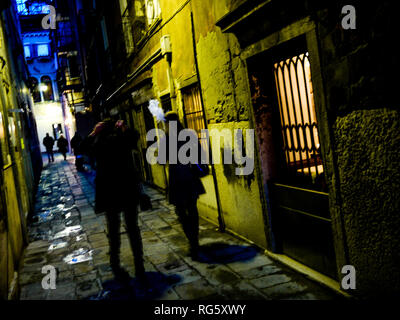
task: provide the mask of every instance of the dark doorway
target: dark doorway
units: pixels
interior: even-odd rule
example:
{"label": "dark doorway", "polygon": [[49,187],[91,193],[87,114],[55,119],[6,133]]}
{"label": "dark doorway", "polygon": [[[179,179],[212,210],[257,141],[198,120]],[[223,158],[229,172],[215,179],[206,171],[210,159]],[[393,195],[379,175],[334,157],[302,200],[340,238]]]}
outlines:
{"label": "dark doorway", "polygon": [[316,270],[333,278],[337,276],[327,189],[325,181],[320,142],[312,87],[310,62],[304,38],[299,38],[252,57],[247,60],[257,137],[258,137],[264,188],[270,213],[270,219],[275,251],[282,253]]}
{"label": "dark doorway", "polygon": [[63,134],[62,125],[62,124],[58,123],[60,124],[52,124],[53,134],[55,140],[58,140],[61,134]]}

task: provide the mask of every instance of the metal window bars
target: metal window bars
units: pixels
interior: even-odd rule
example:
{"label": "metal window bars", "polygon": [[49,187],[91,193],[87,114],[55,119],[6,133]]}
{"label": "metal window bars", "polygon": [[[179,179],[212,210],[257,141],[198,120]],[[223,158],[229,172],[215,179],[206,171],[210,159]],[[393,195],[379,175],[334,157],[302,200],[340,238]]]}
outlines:
{"label": "metal window bars", "polygon": [[282,136],[283,143],[282,148],[285,155],[288,173],[290,177],[299,177],[316,187],[319,181],[323,180],[323,166],[320,151],[320,145],[311,78],[310,64],[308,56],[308,52],[306,52],[274,64],[274,69],[275,81],[279,105]]}
{"label": "metal window bars", "polygon": [[128,6],[124,11],[121,16],[123,31],[124,40],[126,49],[128,55],[133,52],[134,48],[134,42],[133,38],[132,31],[131,19]]}
{"label": "metal window bars", "polygon": [[34,15],[49,14],[50,12],[48,5],[51,4],[51,1],[41,0],[43,1],[16,0],[17,10],[19,15]]}
{"label": "metal window bars", "polygon": [[203,110],[201,102],[200,93],[200,89],[198,85],[194,85],[182,91],[184,107],[186,122],[187,127],[196,131],[198,135],[199,141],[203,149],[206,153],[208,159],[208,154],[207,135],[200,130],[205,129],[205,125],[203,115]]}

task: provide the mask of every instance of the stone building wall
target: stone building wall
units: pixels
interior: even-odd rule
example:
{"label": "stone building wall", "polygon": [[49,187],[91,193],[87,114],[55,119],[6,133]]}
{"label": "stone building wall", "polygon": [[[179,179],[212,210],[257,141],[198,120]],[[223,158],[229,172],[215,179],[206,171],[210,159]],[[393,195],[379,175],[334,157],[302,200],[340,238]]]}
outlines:
{"label": "stone building wall", "polygon": [[[204,108],[208,122],[208,128],[220,130],[251,129],[252,125],[249,121],[249,113],[251,109],[251,101],[247,71],[245,63],[240,57],[240,46],[234,34],[225,34],[215,25],[217,20],[228,11],[229,1],[219,1],[217,5],[212,1],[193,1],[194,10],[197,57],[203,96]],[[266,221],[264,214],[262,198],[264,192],[260,188],[256,150],[251,156],[255,164],[255,168],[251,175],[239,176],[235,174],[236,164],[228,165],[219,164],[215,166],[222,215],[226,228],[252,241],[261,247],[266,248],[267,244],[265,225]],[[220,150],[216,151],[222,155],[224,151],[222,145]],[[204,28],[208,21],[209,29]]]}
{"label": "stone building wall", "polygon": [[[344,30],[341,25],[342,7],[348,3],[337,1],[322,2],[316,0],[300,1],[192,0],[181,9],[182,1],[160,0],[162,15],[161,29],[149,38],[143,48],[138,51],[127,70],[131,74],[159,48],[161,35],[170,34],[172,46],[172,78],[178,113],[182,116],[182,99],[180,91],[188,80],[197,76],[201,87],[208,129],[254,128],[246,58],[273,48],[300,35],[304,36],[309,47],[313,85],[318,106],[317,113],[330,199],[330,206],[338,274],[345,263],[355,265],[357,272],[357,295],[371,295],[374,290],[378,293],[399,290],[400,269],[399,256],[399,209],[399,166],[396,153],[399,149],[398,113],[395,109],[397,82],[390,80],[396,77],[399,64],[391,39],[395,39],[395,8],[387,1],[370,5],[362,1],[353,1],[356,11],[356,30]],[[213,189],[213,180],[211,176],[203,179],[208,194],[199,199],[200,214],[217,223],[218,204],[228,229],[253,241],[261,247],[268,247],[270,240],[266,206],[257,148],[255,149],[255,174],[244,177],[234,176],[232,166],[215,165],[217,189]],[[131,87],[139,86],[145,75],[152,80],[153,99],[169,92],[166,60],[159,59],[133,81]],[[254,4],[249,15],[237,25],[224,32],[218,25],[223,16],[249,3]],[[219,194],[220,204],[211,194]],[[162,181],[161,170],[155,174]],[[191,25],[191,14],[193,18],[194,30]],[[240,15],[232,18],[240,19]]]}
{"label": "stone building wall", "polygon": [[335,191],[338,196],[334,200],[338,215],[342,221],[344,231],[343,238],[348,263],[355,266],[357,273],[357,295],[366,296],[388,294],[400,291],[400,239],[399,235],[400,225],[399,211],[400,207],[400,161],[398,155],[400,149],[399,118],[395,95],[395,78],[399,65],[392,42],[387,39],[393,39],[395,30],[394,7],[388,2],[375,3],[374,6],[355,1],[354,5],[356,9],[356,30],[346,30],[341,27],[341,3],[318,12],[318,36],[320,43],[321,70],[324,80],[327,113],[333,142],[334,160],[336,168]]}
{"label": "stone building wall", "polygon": [[0,74],[0,191],[0,299],[16,299],[18,295],[18,276],[20,261],[27,238],[26,227],[27,218],[33,207],[35,189],[41,169],[42,164],[40,150],[33,115],[28,111],[33,105],[29,90],[26,86],[28,76],[22,50],[22,42],[19,37],[15,22],[17,21],[16,14],[11,7],[4,6],[0,12],[0,60],[2,64]]}
{"label": "stone building wall", "polygon": [[[219,29],[202,37],[198,42],[199,52],[199,64],[203,67],[201,74],[207,81],[207,86],[203,88],[210,118],[217,122],[226,123],[245,113],[240,112],[242,106],[248,110],[249,98],[241,74],[246,79],[245,66],[242,71],[240,57],[267,50],[277,44],[290,40],[302,32],[296,27],[306,28],[312,32],[306,31],[312,67],[312,75],[318,101],[319,129],[323,143],[324,161],[329,188],[331,216],[339,277],[342,265],[351,264],[355,266],[358,278],[355,295],[368,296],[399,291],[399,237],[400,221],[398,217],[399,199],[399,161],[397,155],[399,148],[398,111],[396,107],[396,78],[399,65],[392,39],[396,39],[395,10],[392,3],[385,1],[371,5],[361,1],[353,1],[352,5],[356,8],[356,30],[345,30],[342,26],[342,7],[349,3],[308,1],[300,2],[286,1],[272,2],[263,10],[255,11],[239,25],[222,34]],[[227,13],[250,1],[226,1],[222,11]],[[211,52],[213,63],[207,63],[206,52]],[[254,29],[255,23],[251,20],[258,21],[259,30]],[[218,83],[227,84],[223,89]],[[243,97],[243,104],[238,100]],[[235,40],[241,41],[239,46]]]}

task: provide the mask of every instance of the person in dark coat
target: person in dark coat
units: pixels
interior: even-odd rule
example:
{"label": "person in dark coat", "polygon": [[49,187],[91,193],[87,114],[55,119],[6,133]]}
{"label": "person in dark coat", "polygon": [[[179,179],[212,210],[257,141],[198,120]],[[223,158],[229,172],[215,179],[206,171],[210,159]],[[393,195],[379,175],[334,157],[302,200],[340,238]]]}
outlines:
{"label": "person in dark coat", "polygon": [[46,133],[46,135],[44,139],[43,140],[43,145],[45,146],[48,158],[49,163],[52,162],[54,162],[54,156],[53,149],[54,143],[55,143],[53,138],[50,135],[49,137],[49,133]]}
{"label": "person in dark coat", "polygon": [[93,154],[96,160],[95,197],[95,207],[96,213],[105,212],[108,228],[108,236],[110,248],[110,264],[113,272],[116,278],[122,280],[129,280],[129,274],[120,265],[120,261],[119,254],[121,242],[120,237],[120,212],[124,211],[124,216],[131,247],[134,255],[135,271],[137,278],[141,281],[145,280],[145,274],[143,258],[143,251],[141,235],[138,225],[138,208],[140,193],[140,181],[133,161],[132,152],[136,145],[137,139],[132,138],[132,133],[121,120],[116,122],[107,119],[102,122],[98,123],[89,137],[92,139]]}
{"label": "person in dark coat", "polygon": [[[197,200],[200,195],[205,193],[204,187],[198,175],[196,175],[191,164],[184,164],[180,163],[178,158],[177,164],[173,164],[169,163],[169,176],[168,197],[171,204],[175,205],[178,218],[182,226],[184,232],[189,241],[190,247],[190,255],[194,260],[198,259],[199,247],[199,220],[197,206]],[[176,121],[177,125],[177,136],[183,128],[176,113],[171,111],[167,113],[165,117],[168,131],[169,121]],[[167,151],[169,148],[169,140],[171,137],[170,133],[167,131]],[[186,142],[177,141],[178,150]],[[199,143],[197,148],[201,150]]]}
{"label": "person in dark coat", "polygon": [[82,153],[81,146],[83,140],[82,138],[78,132],[77,131],[71,140],[71,147],[73,150],[75,157],[75,164],[78,171],[83,171],[83,165],[84,161]]}
{"label": "person in dark coat", "polygon": [[75,155],[77,155],[81,154],[80,151],[80,145],[82,141],[82,138],[78,132],[76,132],[71,140],[71,148],[72,148]]}
{"label": "person in dark coat", "polygon": [[57,141],[57,146],[59,150],[60,154],[61,152],[65,161],[66,159],[66,154],[68,150],[68,141],[62,136],[64,135],[60,135],[59,139]]}

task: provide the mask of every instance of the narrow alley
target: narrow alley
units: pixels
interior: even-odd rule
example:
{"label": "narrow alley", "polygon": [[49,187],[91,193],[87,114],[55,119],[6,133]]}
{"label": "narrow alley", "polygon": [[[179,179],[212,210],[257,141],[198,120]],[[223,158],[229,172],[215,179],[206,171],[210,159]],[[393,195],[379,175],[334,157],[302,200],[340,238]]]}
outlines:
{"label": "narrow alley", "polygon": [[[282,299],[323,300],[340,298],[330,290],[326,289],[270,259],[257,248],[227,233],[220,233],[213,224],[201,219],[200,228],[201,262],[192,261],[188,254],[188,244],[178,221],[173,207],[165,200],[165,196],[153,189],[146,187],[146,193],[152,197],[153,210],[139,213],[139,224],[143,240],[146,275],[150,284],[149,288],[143,289],[132,279],[128,288],[124,287],[114,279],[109,265],[107,231],[104,216],[94,214],[94,205],[93,172],[77,173],[72,156],[63,161],[61,156],[56,156],[56,162],[45,165],[36,197],[36,207],[29,229],[29,244],[25,251],[20,277],[21,300],[113,300],[136,299],[185,300],[202,299],[219,300]],[[134,262],[128,239],[122,223],[121,265],[134,277]],[[56,289],[45,290],[42,286],[42,280],[47,273],[42,273],[42,268],[49,265],[57,270]]]}

